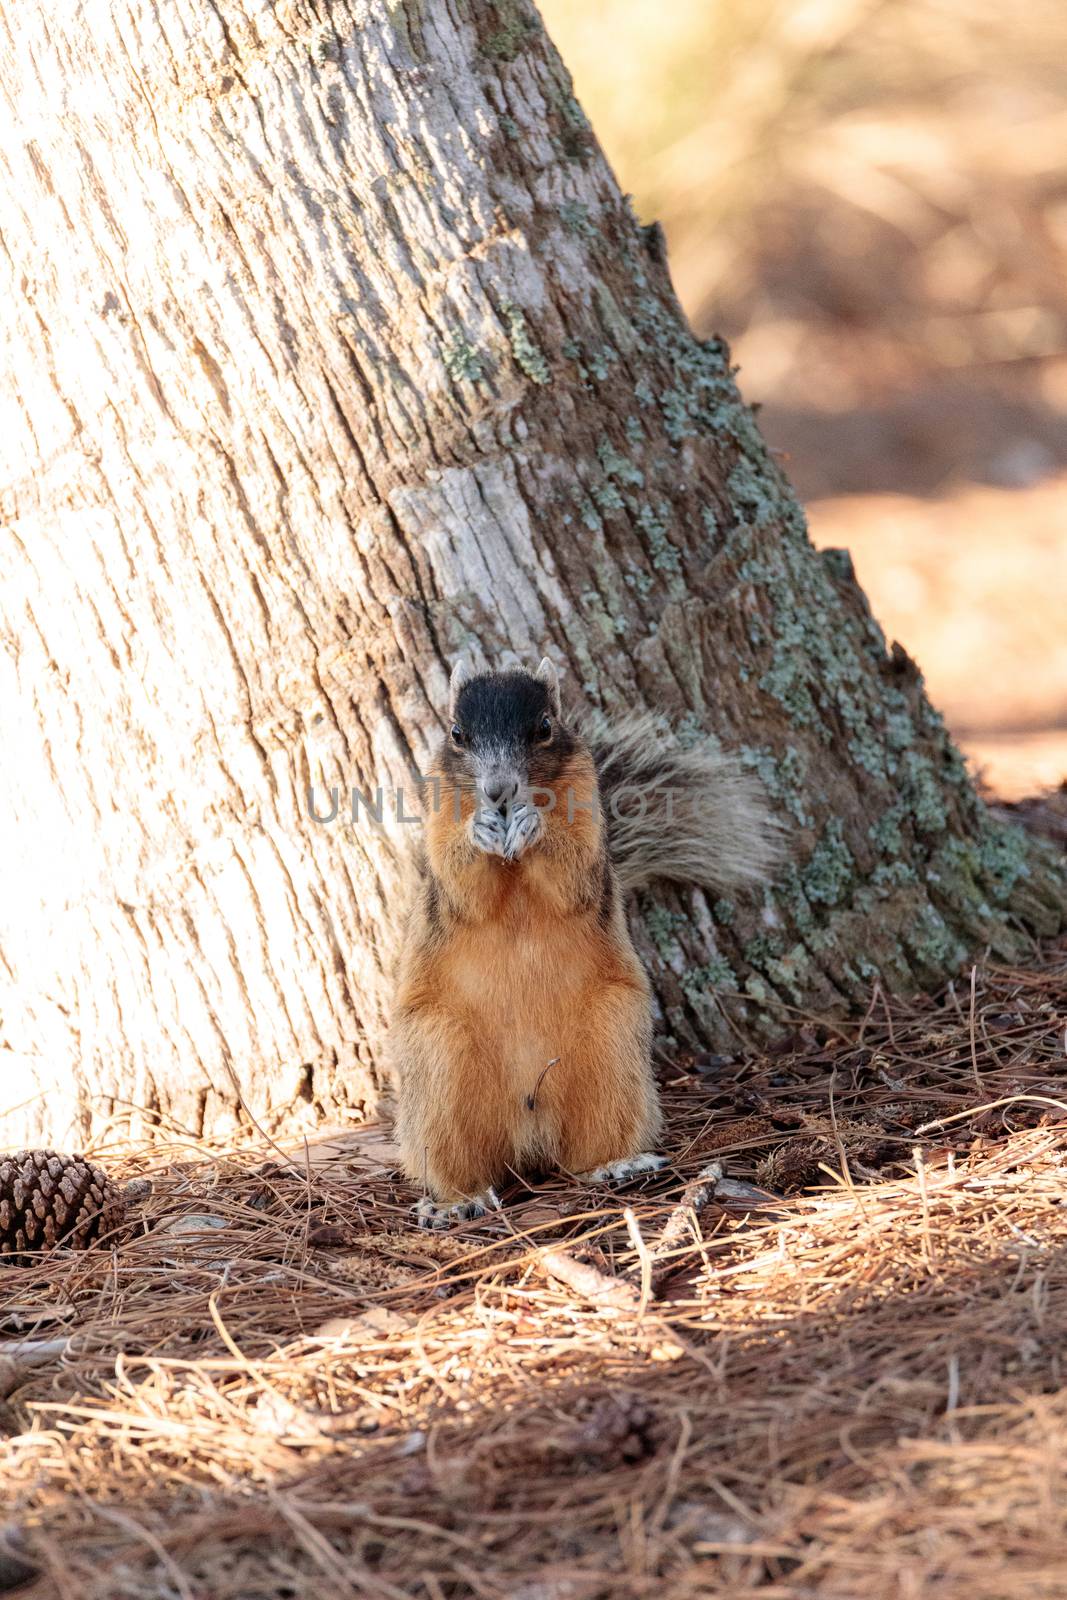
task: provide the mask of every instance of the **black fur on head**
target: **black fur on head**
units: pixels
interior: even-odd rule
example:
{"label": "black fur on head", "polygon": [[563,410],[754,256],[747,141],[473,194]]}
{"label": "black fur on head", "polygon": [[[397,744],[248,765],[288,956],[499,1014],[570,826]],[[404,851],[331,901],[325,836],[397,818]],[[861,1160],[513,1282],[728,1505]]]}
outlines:
{"label": "black fur on head", "polygon": [[453,675],[452,722],[443,744],[440,766],[454,781],[480,784],[504,774],[514,778],[521,789],[548,785],[558,778],[579,742],[561,719],[558,686],[552,668],[545,662],[536,674],[521,670],[479,673],[469,677],[458,669]]}

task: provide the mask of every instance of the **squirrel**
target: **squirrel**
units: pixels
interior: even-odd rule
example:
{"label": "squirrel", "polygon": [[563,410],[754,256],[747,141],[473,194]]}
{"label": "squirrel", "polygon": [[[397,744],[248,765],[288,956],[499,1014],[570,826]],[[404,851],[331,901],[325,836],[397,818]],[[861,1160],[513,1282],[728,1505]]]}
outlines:
{"label": "squirrel", "polygon": [[662,1118],[653,1071],[651,987],[629,933],[624,895],[658,877],[726,889],[766,881],[781,856],[781,833],[761,786],[737,761],[708,750],[679,748],[650,714],[595,727],[564,717],[556,668],[545,658],[535,671],[474,672],[461,660],[451,674],[448,732],[432,761],[420,880],[401,955],[390,1033],[390,1056],[399,1085],[397,1135],[406,1174],[426,1192],[415,1210],[420,1226],[441,1227],[500,1206],[496,1188],[509,1175],[556,1166],[591,1183],[622,1183],[666,1164],[655,1151]]}

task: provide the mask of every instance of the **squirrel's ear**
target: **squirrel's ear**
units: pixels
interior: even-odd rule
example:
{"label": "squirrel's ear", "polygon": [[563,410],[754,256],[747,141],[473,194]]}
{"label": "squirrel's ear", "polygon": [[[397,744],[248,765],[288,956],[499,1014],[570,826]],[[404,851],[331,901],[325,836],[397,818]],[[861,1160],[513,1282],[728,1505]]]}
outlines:
{"label": "squirrel's ear", "polygon": [[558,718],[561,712],[561,700],[559,682],[556,667],[550,659],[545,657],[541,661],[534,675],[536,679],[544,683],[548,690],[551,710],[553,715]]}
{"label": "squirrel's ear", "polygon": [[452,720],[456,719],[458,697],[463,686],[472,676],[469,665],[465,658],[461,657],[456,660],[451,673],[449,701],[449,715]]}

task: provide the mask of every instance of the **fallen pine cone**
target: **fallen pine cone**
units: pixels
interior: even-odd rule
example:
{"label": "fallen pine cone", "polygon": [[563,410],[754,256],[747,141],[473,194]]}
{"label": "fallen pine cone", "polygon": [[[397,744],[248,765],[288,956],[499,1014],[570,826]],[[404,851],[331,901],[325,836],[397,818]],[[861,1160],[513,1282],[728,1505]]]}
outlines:
{"label": "fallen pine cone", "polygon": [[29,1254],[62,1244],[83,1249],[118,1229],[125,1220],[129,1201],[141,1195],[144,1185],[132,1185],[123,1191],[101,1168],[82,1157],[45,1150],[31,1150],[0,1158],[0,1263],[21,1264]]}

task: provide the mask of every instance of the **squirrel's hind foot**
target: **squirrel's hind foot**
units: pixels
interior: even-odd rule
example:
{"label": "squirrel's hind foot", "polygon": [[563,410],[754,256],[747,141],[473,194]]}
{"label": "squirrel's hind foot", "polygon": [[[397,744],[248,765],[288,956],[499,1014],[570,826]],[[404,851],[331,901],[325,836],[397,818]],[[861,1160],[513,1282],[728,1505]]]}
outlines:
{"label": "squirrel's hind foot", "polygon": [[426,1196],[412,1209],[419,1227],[429,1229],[444,1229],[454,1222],[474,1220],[483,1216],[490,1210],[500,1210],[501,1201],[491,1186],[485,1193],[454,1204],[437,1202]]}
{"label": "squirrel's hind foot", "polygon": [[629,1157],[610,1162],[578,1175],[581,1181],[591,1185],[623,1185],[639,1177],[662,1170],[668,1163],[665,1157],[649,1152],[642,1152]]}

